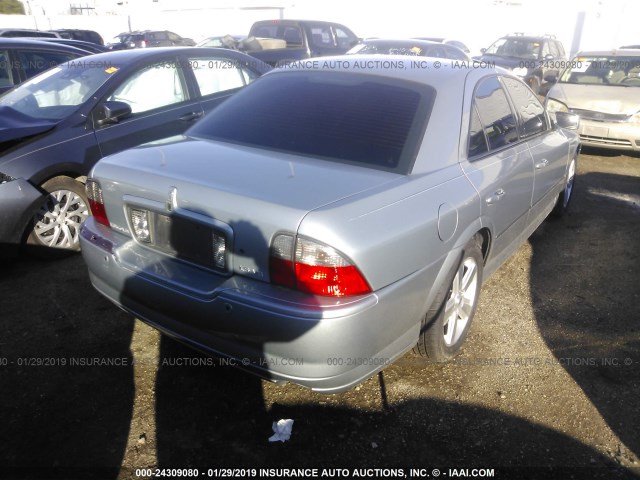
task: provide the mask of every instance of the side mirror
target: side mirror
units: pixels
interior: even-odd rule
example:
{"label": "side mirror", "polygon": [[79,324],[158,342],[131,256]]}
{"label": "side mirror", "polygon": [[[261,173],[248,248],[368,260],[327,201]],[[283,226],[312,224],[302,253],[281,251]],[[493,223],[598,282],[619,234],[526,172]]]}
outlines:
{"label": "side mirror", "polygon": [[102,125],[118,123],[122,119],[132,114],[131,106],[127,103],[119,101],[107,101],[102,104],[97,124]]}
{"label": "side mirror", "polygon": [[566,112],[555,112],[555,122],[559,127],[571,130],[577,130],[579,126],[580,122],[580,118],[578,115]]}
{"label": "side mirror", "polygon": [[558,80],[558,77],[555,75],[551,74],[544,77],[544,82],[555,84]]}
{"label": "side mirror", "polygon": [[486,48],[481,48],[480,50],[481,54],[485,54],[487,50]]}

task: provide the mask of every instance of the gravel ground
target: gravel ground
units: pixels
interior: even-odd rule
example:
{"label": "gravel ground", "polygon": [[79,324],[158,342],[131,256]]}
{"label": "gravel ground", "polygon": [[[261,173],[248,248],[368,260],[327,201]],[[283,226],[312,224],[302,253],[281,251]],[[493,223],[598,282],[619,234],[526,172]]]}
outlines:
{"label": "gravel ground", "polygon": [[[640,478],[640,287],[640,158],[590,150],[581,155],[575,193],[569,217],[545,223],[483,287],[480,306],[463,352],[449,364],[425,364],[411,353],[355,389],[334,396],[318,395],[296,385],[276,386],[199,355],[119,311],[91,288],[80,255],[48,263],[23,257],[1,267],[0,280],[0,478],[148,478],[140,469],[199,469],[200,477],[251,476],[252,471],[225,471],[229,468],[318,468],[317,476],[420,477],[452,477],[618,479]],[[268,442],[274,420],[294,419],[292,438],[286,442]],[[167,478],[184,472],[161,470]],[[272,474],[302,473],[279,470]]]}

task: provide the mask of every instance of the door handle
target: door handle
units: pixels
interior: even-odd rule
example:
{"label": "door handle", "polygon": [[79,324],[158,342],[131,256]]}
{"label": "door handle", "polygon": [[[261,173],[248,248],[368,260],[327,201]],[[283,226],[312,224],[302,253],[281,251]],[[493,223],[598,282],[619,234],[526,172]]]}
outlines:
{"label": "door handle", "polygon": [[202,117],[203,116],[203,112],[191,112],[186,114],[179,117],[179,120],[187,122],[196,120]]}
{"label": "door handle", "polygon": [[505,193],[505,191],[501,188],[496,191],[495,191],[493,195],[490,196],[485,199],[486,203],[490,205],[498,201],[504,197]]}
{"label": "door handle", "polygon": [[547,159],[543,159],[542,161],[534,165],[536,169],[541,169],[547,166],[548,166],[549,163]]}

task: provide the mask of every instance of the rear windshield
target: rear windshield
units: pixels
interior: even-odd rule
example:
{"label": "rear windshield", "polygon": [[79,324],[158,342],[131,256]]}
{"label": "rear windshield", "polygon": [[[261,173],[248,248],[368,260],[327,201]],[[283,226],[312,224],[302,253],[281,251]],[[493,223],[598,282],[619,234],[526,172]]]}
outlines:
{"label": "rear windshield", "polygon": [[410,82],[367,75],[329,71],[290,72],[265,76],[228,100],[190,130],[187,135],[295,154],[317,157],[337,162],[355,164],[405,174],[410,173],[435,97],[435,90],[431,87]]}

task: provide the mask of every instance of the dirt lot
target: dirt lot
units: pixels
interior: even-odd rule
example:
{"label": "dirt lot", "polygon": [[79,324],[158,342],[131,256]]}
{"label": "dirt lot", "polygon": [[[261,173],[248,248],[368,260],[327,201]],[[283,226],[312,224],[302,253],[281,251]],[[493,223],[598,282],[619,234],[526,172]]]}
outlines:
{"label": "dirt lot", "polygon": [[[199,468],[200,478],[249,475],[251,471],[206,470],[230,468],[310,468],[345,469],[372,477],[454,477],[480,475],[497,478],[640,479],[640,255],[640,158],[590,151],[581,156],[571,214],[559,221],[545,223],[483,287],[478,314],[463,352],[452,364],[426,365],[410,354],[351,392],[332,396],[318,395],[296,386],[276,386],[215,362],[157,334],[154,330],[120,312],[91,288],[80,256],[48,263],[23,257],[0,270],[0,478],[146,478],[142,468],[180,469]],[[294,419],[292,438],[286,443],[268,443],[273,421],[286,418]],[[187,472],[163,472],[165,477]]]}

